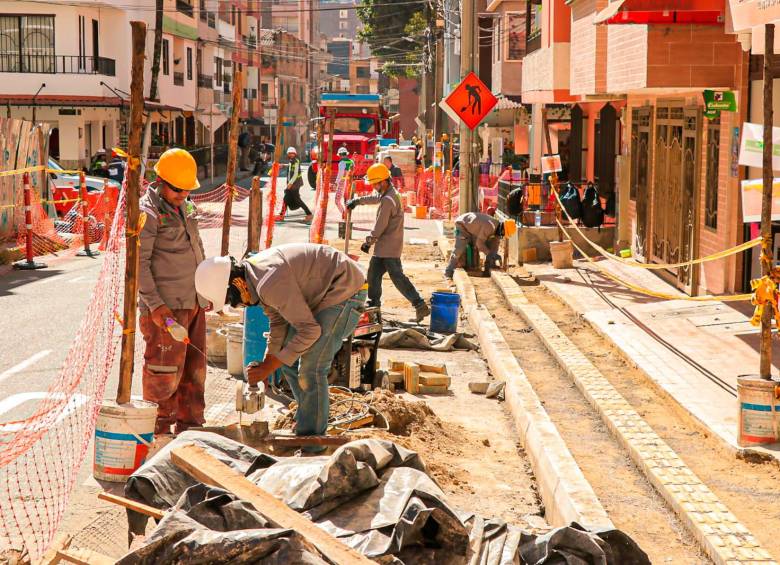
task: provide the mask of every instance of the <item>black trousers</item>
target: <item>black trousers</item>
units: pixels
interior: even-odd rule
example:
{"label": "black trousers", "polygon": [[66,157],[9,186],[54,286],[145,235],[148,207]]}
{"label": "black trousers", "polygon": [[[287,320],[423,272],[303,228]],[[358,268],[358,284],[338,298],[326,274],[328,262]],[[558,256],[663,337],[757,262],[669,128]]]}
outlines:
{"label": "black trousers", "polygon": [[289,187],[284,190],[284,201],[289,210],[296,210],[299,208],[303,209],[304,213],[307,215],[312,215],[311,211],[302,199],[300,195],[300,190],[303,182],[300,179],[295,182]]}

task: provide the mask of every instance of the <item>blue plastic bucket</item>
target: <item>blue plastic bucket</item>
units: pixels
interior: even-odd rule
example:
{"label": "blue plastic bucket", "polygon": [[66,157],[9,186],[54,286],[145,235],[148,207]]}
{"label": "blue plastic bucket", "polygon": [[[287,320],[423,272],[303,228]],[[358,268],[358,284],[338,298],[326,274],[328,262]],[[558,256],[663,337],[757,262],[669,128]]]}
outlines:
{"label": "blue plastic bucket", "polygon": [[457,332],[458,316],[460,301],[460,297],[457,293],[439,292],[433,292],[431,300],[431,316],[430,331],[438,333],[451,334]]}
{"label": "blue plastic bucket", "polygon": [[250,363],[254,361],[260,362],[264,359],[267,347],[267,335],[270,330],[270,321],[263,311],[261,306],[249,306],[245,308],[244,316],[243,343],[243,363],[245,368]]}

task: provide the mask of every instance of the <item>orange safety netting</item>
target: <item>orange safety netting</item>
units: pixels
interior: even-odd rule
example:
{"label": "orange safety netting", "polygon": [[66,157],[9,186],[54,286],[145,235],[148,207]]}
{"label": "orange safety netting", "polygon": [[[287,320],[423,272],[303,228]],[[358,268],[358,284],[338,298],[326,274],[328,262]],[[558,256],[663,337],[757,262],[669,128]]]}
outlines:
{"label": "orange safety netting", "polygon": [[420,170],[416,176],[416,189],[413,203],[407,198],[408,205],[424,206],[428,208],[428,216],[434,220],[458,216],[459,176],[453,175],[448,171],[444,172],[439,170]]}

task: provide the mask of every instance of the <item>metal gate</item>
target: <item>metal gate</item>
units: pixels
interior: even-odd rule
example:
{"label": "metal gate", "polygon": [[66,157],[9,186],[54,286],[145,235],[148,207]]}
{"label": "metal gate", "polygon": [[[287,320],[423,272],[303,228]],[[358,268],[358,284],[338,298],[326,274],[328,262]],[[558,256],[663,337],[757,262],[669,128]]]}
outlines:
{"label": "metal gate", "polygon": [[[657,263],[675,263],[692,259],[697,236],[699,169],[700,112],[697,107],[688,108],[674,105],[663,106],[659,105],[656,111],[655,165],[654,170],[652,202],[652,242],[650,248],[650,259]],[[696,268],[686,267],[668,270],[669,278],[680,288],[692,294],[696,291]]]}
{"label": "metal gate", "polygon": [[650,106],[632,109],[631,132],[630,198],[635,201],[636,211],[636,224],[634,232],[634,246],[635,254],[641,258],[647,258],[648,204],[648,192],[652,144],[652,109]]}

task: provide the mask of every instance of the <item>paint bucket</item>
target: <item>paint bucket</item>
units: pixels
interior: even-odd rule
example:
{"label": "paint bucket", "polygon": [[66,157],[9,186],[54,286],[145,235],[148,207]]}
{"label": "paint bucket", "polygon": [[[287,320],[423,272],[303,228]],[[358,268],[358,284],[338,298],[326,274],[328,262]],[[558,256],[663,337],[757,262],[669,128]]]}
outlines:
{"label": "paint bucket", "polygon": [[95,431],[93,475],[96,479],[113,482],[125,482],[129,476],[143,464],[153,441],[157,412],[157,404],[133,397],[129,403],[118,405],[115,401],[105,400],[102,404],[98,414]]}
{"label": "paint bucket", "polygon": [[744,447],[762,444],[774,443],[780,439],[780,387],[780,381],[762,379],[756,375],[742,375],[737,377],[737,391],[739,411],[739,431],[737,441],[738,445]]}
{"label": "paint bucket", "polygon": [[414,211],[415,209],[415,218],[420,219],[426,219],[428,215],[428,207],[426,206],[415,206]]}
{"label": "paint bucket", "polygon": [[431,312],[430,331],[438,333],[451,334],[457,332],[458,316],[460,301],[460,297],[457,293],[445,292],[433,292],[431,300]]}
{"label": "paint bucket", "polygon": [[255,361],[259,362],[264,359],[267,347],[267,340],[270,329],[270,321],[260,306],[250,306],[245,309],[245,320],[243,328],[243,365],[244,367]]}
{"label": "paint bucket", "polygon": [[239,323],[233,323],[226,326],[227,332],[227,351],[226,355],[227,365],[227,369],[230,374],[235,377],[243,378],[243,324]]}
{"label": "paint bucket", "polygon": [[571,241],[550,241],[550,250],[552,258],[552,264],[555,269],[568,269],[573,267],[573,249]]}

